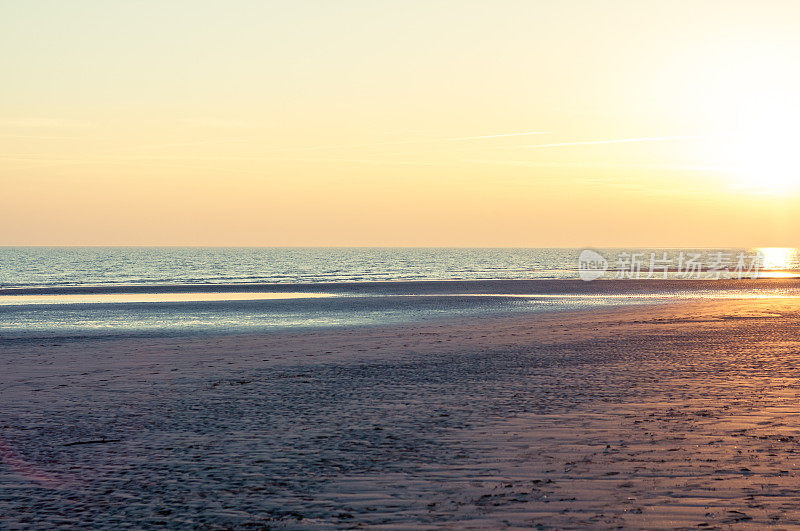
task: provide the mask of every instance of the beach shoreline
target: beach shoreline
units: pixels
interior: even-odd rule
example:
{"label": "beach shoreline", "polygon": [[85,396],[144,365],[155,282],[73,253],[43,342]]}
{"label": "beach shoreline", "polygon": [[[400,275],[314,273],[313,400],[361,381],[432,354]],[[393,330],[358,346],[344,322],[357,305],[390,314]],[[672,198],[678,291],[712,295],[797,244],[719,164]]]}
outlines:
{"label": "beach shoreline", "polygon": [[251,525],[292,528],[391,527],[399,528],[598,527],[790,526],[800,524],[796,443],[800,438],[800,419],[794,406],[800,372],[800,344],[795,337],[800,318],[800,298],[709,300],[524,315],[452,319],[422,323],[239,335],[108,338],[41,338],[1,342],[0,379],[3,420],[0,513],[9,525],[51,526],[68,521],[109,527],[136,520],[144,525],[240,527]]}
{"label": "beach shoreline", "polygon": [[479,318],[522,317],[537,313],[567,313],[605,308],[672,303],[681,301],[750,300],[760,298],[790,298],[800,296],[800,282],[796,279],[771,278],[732,280],[643,280],[627,279],[586,282],[578,280],[516,280],[410,281],[300,284],[154,285],[150,286],[122,285],[0,289],[0,340],[47,338],[59,339],[95,336],[145,338],[163,336],[181,337],[260,334],[386,325],[398,326]]}

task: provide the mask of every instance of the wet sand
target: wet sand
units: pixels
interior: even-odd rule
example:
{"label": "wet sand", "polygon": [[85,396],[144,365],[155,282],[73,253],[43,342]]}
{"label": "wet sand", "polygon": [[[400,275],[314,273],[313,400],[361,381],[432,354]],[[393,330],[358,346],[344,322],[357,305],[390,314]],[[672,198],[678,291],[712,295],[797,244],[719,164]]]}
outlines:
{"label": "wet sand", "polygon": [[106,526],[333,528],[359,527],[424,528],[604,528],[608,527],[661,528],[788,528],[800,525],[800,407],[797,402],[800,369],[800,299],[768,299],[689,302],[614,309],[430,322],[423,324],[215,337],[24,339],[0,342],[0,527]]}

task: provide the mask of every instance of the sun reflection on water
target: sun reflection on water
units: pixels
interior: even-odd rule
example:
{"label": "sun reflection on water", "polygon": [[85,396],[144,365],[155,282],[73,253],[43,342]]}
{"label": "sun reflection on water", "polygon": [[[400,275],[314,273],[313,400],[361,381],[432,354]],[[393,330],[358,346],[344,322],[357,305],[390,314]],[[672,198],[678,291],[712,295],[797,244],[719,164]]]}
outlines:
{"label": "sun reflection on water", "polygon": [[765,247],[756,249],[761,258],[761,269],[758,276],[762,278],[788,278],[800,275],[800,249],[791,247]]}

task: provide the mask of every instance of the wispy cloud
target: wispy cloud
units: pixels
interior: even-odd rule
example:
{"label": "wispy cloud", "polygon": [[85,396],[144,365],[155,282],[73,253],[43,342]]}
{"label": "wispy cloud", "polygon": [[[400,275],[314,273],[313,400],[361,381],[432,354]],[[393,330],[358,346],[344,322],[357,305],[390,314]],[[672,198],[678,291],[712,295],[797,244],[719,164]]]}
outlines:
{"label": "wispy cloud", "polygon": [[71,139],[78,138],[75,136],[64,136],[42,135],[30,135],[8,134],[0,134],[0,138],[26,139],[31,139],[35,140],[42,139]]}
{"label": "wispy cloud", "polygon": [[20,128],[29,129],[40,129],[81,128],[98,125],[94,122],[82,120],[43,118],[23,118],[21,119],[12,119],[0,120],[0,127]]}
{"label": "wispy cloud", "polygon": [[557,161],[543,161],[500,159],[464,159],[462,162],[493,165],[504,165],[528,167],[557,168],[634,169],[698,172],[720,172],[731,171],[729,167],[717,165],[687,164],[645,163],[617,163],[574,161],[567,162]]}
{"label": "wispy cloud", "polygon": [[[487,139],[506,137],[525,136],[549,134],[548,130],[547,131],[508,133],[475,136],[457,137],[419,138],[356,144],[339,144],[285,147],[271,146],[259,152],[263,153],[296,152],[335,149],[351,149],[355,148],[413,144],[417,144]],[[112,150],[103,150],[102,153],[118,153],[134,151],[145,149],[158,149],[179,147],[218,145],[238,143],[255,143],[264,142],[264,137],[240,137],[236,138],[224,138],[194,141],[137,145],[127,146]]]}
{"label": "wispy cloud", "polygon": [[473,136],[453,137],[418,138],[358,144],[347,144],[308,146],[282,149],[281,151],[299,151],[314,150],[337,149],[344,149],[412,144],[421,144],[443,142],[451,142],[488,139],[508,137],[528,136],[550,134],[550,131],[535,131],[531,132],[525,132],[505,133]]}
{"label": "wispy cloud", "polygon": [[552,132],[547,131],[537,131],[535,132],[529,132],[511,133],[497,134],[476,136],[466,137],[461,137],[442,139],[440,140],[461,140],[484,139],[505,137],[526,136],[549,134]]}
{"label": "wispy cloud", "polygon": [[[459,137],[418,138],[400,140],[359,144],[343,144],[287,147],[265,146],[259,149],[258,154],[248,157],[221,157],[232,160],[263,159],[265,154],[292,153],[299,153],[311,151],[342,150],[386,146],[393,146],[413,144],[424,144],[442,142],[452,142],[550,134],[549,130],[524,132],[502,133]],[[265,139],[261,137],[241,137],[237,138],[223,138],[195,141],[138,145],[129,145],[116,148],[92,152],[94,156],[125,156],[130,153],[134,159],[140,159],[144,157],[135,155],[136,152],[166,149],[177,147],[206,146],[240,143],[264,143]],[[106,158],[89,160],[83,159],[58,162],[44,154],[40,154],[41,160],[30,160],[36,164],[12,168],[10,169],[21,169],[80,164],[94,164],[113,161]],[[0,159],[10,160],[14,155],[10,156],[0,155]],[[196,161],[197,155],[190,158]],[[36,157],[37,153],[30,156]],[[188,157],[176,157],[180,159]]]}
{"label": "wispy cloud", "polygon": [[701,136],[695,135],[683,135],[681,136],[671,136],[649,137],[617,139],[601,140],[577,141],[529,145],[524,147],[531,148],[548,148],[555,147],[580,146],[606,144],[635,143],[640,142],[649,142],[668,141],[692,139],[702,138]]}

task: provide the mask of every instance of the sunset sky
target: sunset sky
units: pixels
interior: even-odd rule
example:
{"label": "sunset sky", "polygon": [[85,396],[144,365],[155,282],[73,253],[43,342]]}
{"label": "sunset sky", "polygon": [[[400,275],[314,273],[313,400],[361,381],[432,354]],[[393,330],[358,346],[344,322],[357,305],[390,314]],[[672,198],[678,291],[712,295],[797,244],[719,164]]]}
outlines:
{"label": "sunset sky", "polygon": [[0,245],[367,245],[474,246],[800,246],[796,229],[800,224],[800,132],[800,6],[799,2],[674,1],[220,1],[0,0],[0,190]]}

